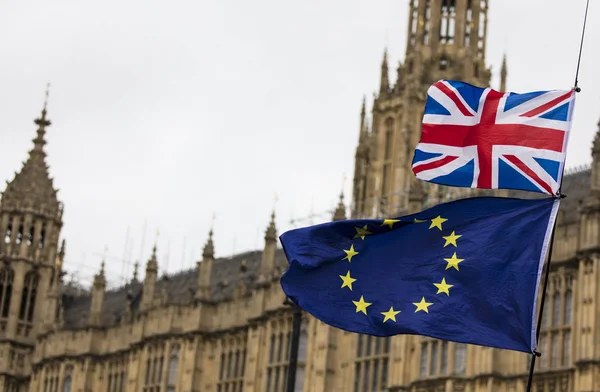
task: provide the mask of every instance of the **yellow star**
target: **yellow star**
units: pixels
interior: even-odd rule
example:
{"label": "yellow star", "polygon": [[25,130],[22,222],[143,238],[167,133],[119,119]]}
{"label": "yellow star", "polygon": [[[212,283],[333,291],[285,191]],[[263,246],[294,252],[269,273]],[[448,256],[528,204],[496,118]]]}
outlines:
{"label": "yellow star", "polygon": [[352,283],[356,281],[358,279],[352,278],[351,279],[350,272],[349,270],[345,276],[339,275],[339,276],[343,281],[341,288],[348,287],[351,291],[352,289]]}
{"label": "yellow star", "polygon": [[391,230],[393,228],[393,224],[398,222],[401,220],[385,219],[381,226],[385,226],[386,225],[390,227]]}
{"label": "yellow star", "polygon": [[429,228],[430,229],[436,227],[441,231],[442,229],[442,223],[443,223],[449,219],[441,218],[441,216],[439,216],[435,218],[430,221],[432,222]]}
{"label": "yellow star", "polygon": [[363,225],[365,226],[362,228],[358,227],[354,227],[357,232],[357,234],[353,237],[354,239],[358,238],[364,239],[366,235],[373,234],[367,230],[367,225]]}
{"label": "yellow star", "polygon": [[380,312],[385,316],[383,322],[384,324],[386,321],[391,319],[392,321],[396,322],[396,318],[394,317],[401,311],[395,311],[392,306],[389,311],[385,312]]}
{"label": "yellow star", "polygon": [[414,223],[423,223],[427,221],[428,220],[420,220],[416,218],[414,219]]}
{"label": "yellow star", "polygon": [[343,251],[347,254],[346,255],[342,260],[344,260],[348,259],[349,262],[351,262],[351,258],[359,253],[354,250],[353,246],[352,244],[349,250],[345,250]]}
{"label": "yellow star", "polygon": [[355,304],[356,308],[356,312],[363,312],[366,316],[367,312],[366,311],[367,307],[371,305],[371,303],[365,302],[363,296],[361,296],[359,301],[351,301]]}
{"label": "yellow star", "polygon": [[428,307],[432,305],[434,303],[429,303],[425,301],[424,297],[422,297],[422,300],[418,303],[413,303],[417,308],[416,307],[415,313],[421,310],[426,312],[427,314],[428,312]]}
{"label": "yellow star", "polygon": [[454,245],[456,248],[457,246],[456,240],[461,237],[463,236],[461,235],[456,235],[454,230],[449,236],[443,236],[443,237],[446,241],[444,245],[444,247],[445,247],[450,244]]}
{"label": "yellow star", "polygon": [[434,286],[438,288],[438,290],[436,294],[445,293],[449,296],[449,289],[454,286],[446,283],[445,278],[443,278],[441,282],[442,283],[434,283]]}
{"label": "yellow star", "polygon": [[452,257],[453,258],[445,258],[444,260],[448,262],[448,264],[445,269],[447,270],[448,269],[452,267],[456,269],[458,271],[459,269],[457,265],[465,259],[461,259],[457,258],[456,253],[455,251]]}

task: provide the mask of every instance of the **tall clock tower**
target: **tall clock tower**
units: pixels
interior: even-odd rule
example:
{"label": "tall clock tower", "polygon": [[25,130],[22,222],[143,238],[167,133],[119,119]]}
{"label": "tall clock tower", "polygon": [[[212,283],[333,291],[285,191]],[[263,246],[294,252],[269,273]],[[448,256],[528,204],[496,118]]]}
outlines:
{"label": "tall clock tower", "polygon": [[[482,87],[490,86],[491,72],[485,63],[488,0],[410,0],[408,30],[404,62],[399,64],[396,70],[395,82],[391,83],[387,53],[383,54],[379,91],[372,103],[372,118],[368,122],[364,101],[360,118],[359,137],[355,158],[352,217],[373,217],[387,215],[394,215],[416,209],[432,199],[442,200],[465,190],[435,185],[416,180],[410,168],[414,149],[419,140],[427,88],[436,81],[442,79],[460,80]],[[501,78],[507,77],[505,68]]]}

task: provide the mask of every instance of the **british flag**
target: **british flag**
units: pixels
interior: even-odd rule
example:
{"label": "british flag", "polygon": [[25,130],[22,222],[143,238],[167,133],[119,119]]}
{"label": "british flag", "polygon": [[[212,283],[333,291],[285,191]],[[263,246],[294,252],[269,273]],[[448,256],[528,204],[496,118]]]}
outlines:
{"label": "british flag", "polygon": [[499,92],[489,88],[479,88],[460,81],[441,80],[433,84],[428,90],[422,125],[422,133],[413,158],[412,169],[418,179],[450,186],[491,189],[517,189],[552,194],[557,194],[560,186],[575,97],[575,90],[558,90],[531,92],[520,94],[509,92]]}

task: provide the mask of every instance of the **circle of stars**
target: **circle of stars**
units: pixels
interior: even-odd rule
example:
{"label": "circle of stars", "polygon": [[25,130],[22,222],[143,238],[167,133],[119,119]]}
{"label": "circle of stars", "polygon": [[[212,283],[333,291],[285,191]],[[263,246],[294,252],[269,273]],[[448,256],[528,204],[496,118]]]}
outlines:
{"label": "circle of stars", "polygon": [[[438,229],[441,233],[443,230],[443,225],[448,219],[438,216],[432,219],[424,220],[414,219],[414,223],[421,223],[430,222],[429,230]],[[441,282],[436,282],[432,284],[437,290],[435,295],[445,294],[446,296],[450,296],[450,289],[455,286],[447,282],[445,277],[442,277]],[[445,271],[452,269],[459,271],[459,264],[465,260],[458,257],[455,250],[451,256],[443,259],[447,263],[445,267]],[[443,248],[450,247],[458,248],[458,241],[462,236],[453,231],[450,234],[442,237],[444,241]],[[359,299],[352,301],[356,308],[356,313],[362,313],[367,315],[368,309],[373,303],[367,302],[362,294]],[[423,295],[419,302],[411,302],[415,307],[414,313],[423,312],[428,314],[430,306],[434,305],[433,301],[429,303]],[[351,276],[351,272],[349,269],[345,275],[338,275],[342,282],[341,289],[347,288],[352,291],[353,285],[358,279]],[[388,310],[380,313],[383,317],[381,322],[385,323],[389,321],[396,322],[396,316],[402,312],[395,309],[392,304]],[[356,233],[352,240],[359,239],[364,241],[367,236],[373,234],[369,229],[367,223],[362,227],[355,227]],[[354,244],[351,244],[350,248],[342,250],[347,254],[342,260],[347,260],[350,264],[353,258],[361,253],[354,249]],[[400,222],[400,220],[394,219],[385,219],[380,227],[388,226],[390,230],[394,229],[394,224]]]}

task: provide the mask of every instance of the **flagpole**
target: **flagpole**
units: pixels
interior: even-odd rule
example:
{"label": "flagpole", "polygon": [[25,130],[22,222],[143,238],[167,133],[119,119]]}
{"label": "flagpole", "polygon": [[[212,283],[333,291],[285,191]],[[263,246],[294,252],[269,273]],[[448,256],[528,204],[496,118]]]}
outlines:
{"label": "flagpole", "polygon": [[[543,285],[542,290],[542,294],[540,304],[540,310],[538,316],[536,330],[536,342],[540,341],[539,340],[539,336],[541,331],[541,326],[544,307],[546,297],[546,293],[547,285],[549,278],[550,267],[552,256],[553,246],[556,228],[556,218],[552,230],[548,253],[547,260],[545,264],[545,272]],[[535,350],[532,355],[528,377],[528,381],[526,389],[526,392],[531,392],[533,376],[535,368],[536,357],[543,355],[539,352]],[[564,198],[565,196],[561,194],[559,198]]]}
{"label": "flagpole", "polygon": [[301,328],[302,314],[301,309],[287,297],[283,304],[292,307],[293,311],[292,331],[289,354],[288,363],[285,392],[294,392],[295,387],[297,363]]}
{"label": "flagpole", "polygon": [[580,67],[582,52],[585,32],[589,6],[589,0],[587,0],[586,5],[583,24],[582,33],[580,43],[578,59],[577,65],[574,85],[574,89],[577,93],[581,91],[578,85],[578,79]]}
{"label": "flagpole", "polygon": [[[542,291],[542,296],[540,304],[540,310],[538,317],[536,331],[536,342],[538,342],[541,331],[541,326],[544,307],[546,296],[546,292],[550,269],[550,265],[552,257],[553,246],[556,228],[556,218],[555,220],[549,245],[548,256],[545,267],[546,268]],[[578,93],[582,90],[579,87],[578,82],[583,46],[587,20],[589,5],[589,0],[587,0],[586,5],[580,42],[575,78],[573,90]],[[532,355],[528,377],[526,392],[531,392],[533,376],[535,368],[536,357],[543,355],[536,350]],[[555,197],[565,198],[566,196],[562,194],[560,188]],[[564,163],[563,165],[561,177],[561,182],[564,175]]]}

